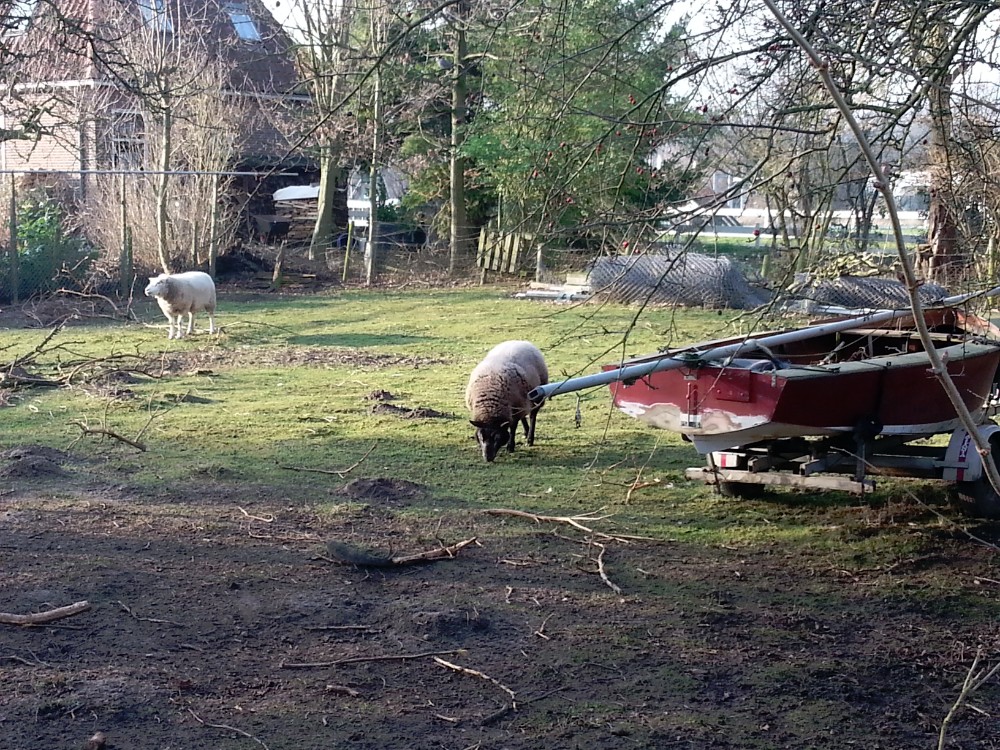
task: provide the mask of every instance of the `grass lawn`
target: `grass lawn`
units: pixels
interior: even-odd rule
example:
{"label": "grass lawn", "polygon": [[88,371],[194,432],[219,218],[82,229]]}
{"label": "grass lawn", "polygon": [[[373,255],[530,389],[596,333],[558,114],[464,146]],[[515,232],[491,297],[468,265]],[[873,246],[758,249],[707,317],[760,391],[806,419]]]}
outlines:
{"label": "grass lawn", "polygon": [[[529,338],[545,352],[553,379],[598,371],[601,363],[747,329],[750,320],[708,310],[639,309],[592,303],[580,307],[514,300],[500,287],[392,291],[348,290],[309,295],[221,294],[217,323],[223,331],[169,342],[159,310],[144,304],[135,321],[77,320],[52,336],[42,328],[1,328],[0,340],[8,371],[71,384],[3,390],[0,525],[9,562],[0,611],[36,611],[86,597],[95,609],[75,620],[82,629],[15,629],[0,674],[12,688],[0,700],[0,734],[14,726],[11,746],[63,746],[105,728],[118,747],[142,746],[141,739],[185,746],[293,748],[476,747],[930,747],[980,644],[997,656],[1000,589],[994,525],[953,514],[940,484],[890,481],[869,497],[777,491],[755,500],[731,500],[682,478],[701,458],[675,434],[653,430],[611,408],[607,388],[555,397],[539,413],[536,444],[484,464],[463,402],[467,375],[488,349],[504,339]],[[382,550],[410,552],[475,537],[455,560],[396,572],[359,571],[324,558],[324,542],[333,539]],[[995,747],[1000,738],[994,717],[965,711],[949,731],[963,747]],[[579,526],[482,513],[497,508],[578,519]],[[415,660],[331,667],[337,658],[411,654]],[[429,661],[431,651],[469,668],[464,672]],[[984,687],[982,706],[996,703],[996,688]],[[31,466],[10,449],[37,453]]]}

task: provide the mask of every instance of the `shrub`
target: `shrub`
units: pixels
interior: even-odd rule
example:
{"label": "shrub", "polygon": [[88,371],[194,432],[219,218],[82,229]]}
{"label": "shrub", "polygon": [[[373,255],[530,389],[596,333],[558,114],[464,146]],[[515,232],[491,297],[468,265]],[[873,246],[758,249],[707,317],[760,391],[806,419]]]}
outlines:
{"label": "shrub", "polygon": [[[18,278],[17,291],[20,299],[47,293],[62,287],[79,288],[95,255],[84,240],[68,232],[66,224],[67,213],[65,207],[42,188],[33,188],[21,197],[17,205],[17,238]],[[9,253],[4,253],[0,263],[0,297],[9,302],[13,297],[13,277]]]}

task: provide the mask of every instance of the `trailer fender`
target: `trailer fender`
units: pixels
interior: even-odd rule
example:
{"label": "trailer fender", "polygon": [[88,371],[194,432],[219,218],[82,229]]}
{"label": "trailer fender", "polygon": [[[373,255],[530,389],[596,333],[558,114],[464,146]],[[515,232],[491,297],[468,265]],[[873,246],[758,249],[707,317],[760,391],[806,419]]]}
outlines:
{"label": "trailer fender", "polygon": [[[973,482],[981,478],[984,474],[982,461],[971,435],[963,428],[959,428],[952,433],[945,455],[945,465],[942,476],[944,480],[952,482]],[[1000,430],[1000,425],[990,424],[978,426],[978,432],[982,439],[988,443],[991,437]]]}

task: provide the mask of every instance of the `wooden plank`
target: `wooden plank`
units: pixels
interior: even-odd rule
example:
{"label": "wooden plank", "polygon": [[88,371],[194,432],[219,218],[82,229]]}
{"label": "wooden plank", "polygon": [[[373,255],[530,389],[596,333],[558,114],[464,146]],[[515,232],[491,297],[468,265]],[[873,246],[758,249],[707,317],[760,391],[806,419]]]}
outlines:
{"label": "wooden plank", "polygon": [[480,268],[484,267],[487,251],[488,238],[487,229],[484,225],[480,232],[477,249],[476,266]]}
{"label": "wooden plank", "polygon": [[707,467],[696,467],[685,470],[686,478],[711,484],[721,481],[760,485],[788,486],[812,489],[820,489],[837,490],[859,495],[873,492],[876,483],[872,480],[857,481],[843,476],[805,476],[782,472],[753,472],[729,469],[711,469]]}

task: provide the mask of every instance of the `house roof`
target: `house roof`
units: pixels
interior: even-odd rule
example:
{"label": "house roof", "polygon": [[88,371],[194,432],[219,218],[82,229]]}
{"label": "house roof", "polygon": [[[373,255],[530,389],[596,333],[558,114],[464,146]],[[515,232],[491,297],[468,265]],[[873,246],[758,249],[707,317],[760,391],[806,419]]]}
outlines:
{"label": "house roof", "polygon": [[298,82],[291,52],[293,43],[260,0],[47,0],[43,2],[19,0],[14,6],[23,9],[33,6],[30,21],[22,33],[7,33],[5,41],[13,55],[23,51],[29,58],[15,63],[17,82],[30,85],[73,82],[78,84],[111,81],[122,75],[124,35],[130,29],[160,29],[164,39],[183,44],[225,64],[232,90],[283,95],[294,93]]}
{"label": "house roof", "polygon": [[[293,62],[292,42],[260,0],[14,0],[16,7],[32,10],[30,23],[13,27],[8,20],[6,38],[0,39],[0,77],[5,77],[24,101],[8,100],[2,109],[17,121],[19,112],[36,111],[41,100],[46,111],[57,105],[78,111],[81,122],[96,115],[100,118],[120,118],[120,112],[147,109],[131,95],[152,92],[157,78],[149,73],[163,67],[172,68],[171,93],[175,100],[207,89],[192,81],[196,73],[219,61],[223,71],[222,87],[234,100],[248,95],[254,109],[232,127],[241,133],[240,161],[264,164],[300,162],[303,157],[291,153],[284,133],[290,131],[288,112],[309,98],[296,94],[298,80]],[[149,49],[162,51],[162,64]]]}

